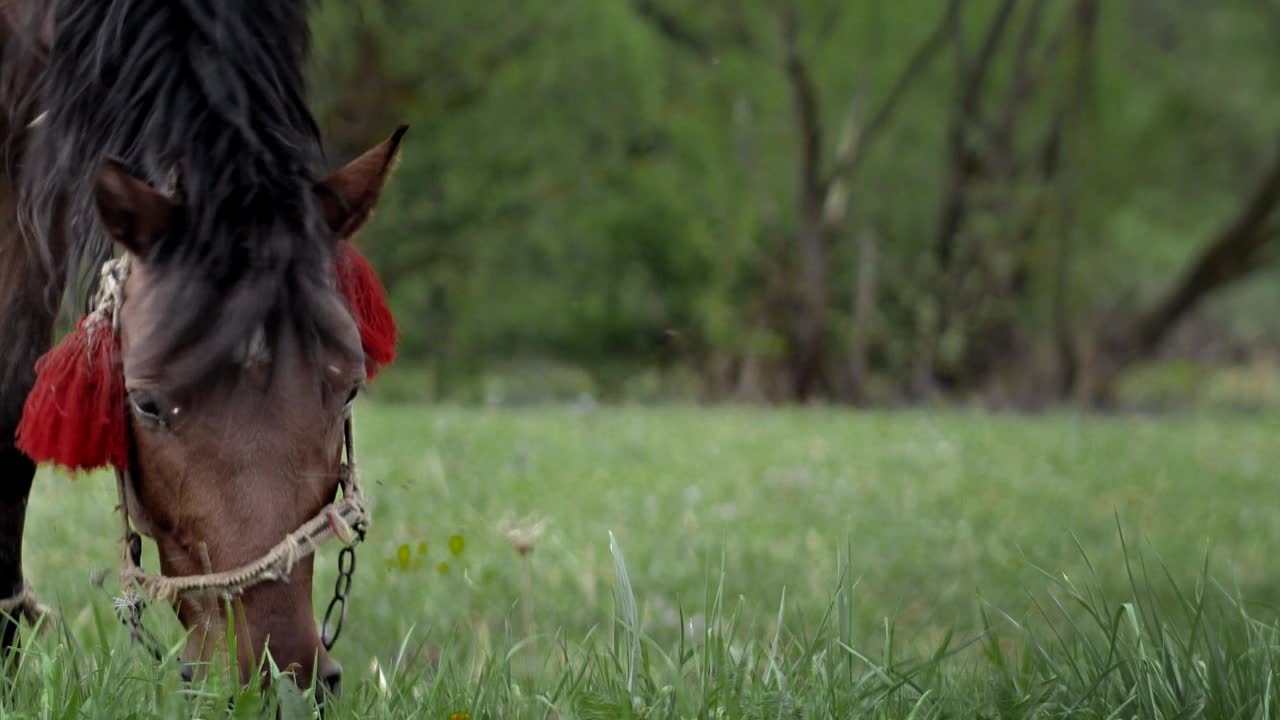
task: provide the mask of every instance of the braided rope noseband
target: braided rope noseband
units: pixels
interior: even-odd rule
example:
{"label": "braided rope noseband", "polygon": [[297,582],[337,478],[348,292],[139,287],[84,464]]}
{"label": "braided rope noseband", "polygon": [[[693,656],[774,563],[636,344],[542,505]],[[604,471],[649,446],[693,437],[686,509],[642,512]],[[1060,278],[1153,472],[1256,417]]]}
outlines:
{"label": "braided rope noseband", "polygon": [[287,536],[255,561],[230,570],[195,575],[169,576],[144,573],[140,565],[141,539],[130,523],[125,492],[129,479],[127,471],[117,470],[116,474],[125,549],[120,574],[125,596],[116,604],[123,607],[135,606],[141,598],[138,591],[156,601],[170,602],[189,595],[212,595],[231,598],[260,583],[271,581],[286,581],[298,562],[315,553],[319,546],[334,538],[344,545],[351,546],[359,542],[368,526],[370,517],[354,465],[352,422],[347,419],[344,429],[347,463],[342,466],[340,481],[342,497],[327,505],[316,515]]}

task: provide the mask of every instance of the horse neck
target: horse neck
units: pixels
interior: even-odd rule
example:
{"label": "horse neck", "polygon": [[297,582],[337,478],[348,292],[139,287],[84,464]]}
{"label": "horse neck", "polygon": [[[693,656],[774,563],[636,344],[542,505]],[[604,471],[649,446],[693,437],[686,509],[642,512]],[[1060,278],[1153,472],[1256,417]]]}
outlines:
{"label": "horse neck", "polygon": [[14,180],[9,170],[0,170],[0,347],[5,349],[0,355],[0,448],[11,444],[13,430],[20,416],[22,404],[34,380],[34,363],[50,346],[65,280],[64,274],[65,254],[61,247],[39,247],[24,236],[20,229]]}

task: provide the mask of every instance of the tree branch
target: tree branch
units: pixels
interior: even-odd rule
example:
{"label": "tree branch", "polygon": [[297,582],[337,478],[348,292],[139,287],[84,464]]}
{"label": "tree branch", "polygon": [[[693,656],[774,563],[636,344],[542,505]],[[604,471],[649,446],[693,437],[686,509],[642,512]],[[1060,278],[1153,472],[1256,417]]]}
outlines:
{"label": "tree branch", "polygon": [[969,136],[970,128],[980,123],[982,93],[992,62],[1011,19],[1017,0],[1003,0],[990,21],[979,50],[972,63],[966,62],[962,45],[963,35],[957,23],[950,28],[957,55],[956,61],[960,76],[959,87],[953,106],[947,141],[947,177],[934,251],[937,271],[945,273],[949,271],[954,252],[955,238],[962,228],[968,213],[968,185],[979,172]]}
{"label": "tree branch", "polygon": [[384,266],[380,271],[380,277],[385,287],[392,288],[424,271],[436,268],[448,261],[456,259],[456,255],[448,249],[438,246],[434,246],[423,249],[417,253]]}
{"label": "tree branch", "polygon": [[784,66],[791,90],[793,110],[801,139],[801,175],[802,191],[805,197],[816,199],[823,195],[824,180],[821,170],[823,135],[818,97],[809,68],[799,49],[799,20],[795,0],[788,0],[783,4],[781,21],[784,46]]}
{"label": "tree branch", "polygon": [[[1096,0],[1077,0],[1070,22],[1065,22],[1050,42],[1052,52],[1056,52],[1065,36],[1070,35],[1075,38],[1075,61],[1069,83],[1056,100],[1048,124],[1034,155],[1036,180],[1043,188],[1055,183],[1062,167],[1067,134],[1089,95],[1097,26]],[[1015,134],[1018,117],[1016,112],[1005,116],[1006,123],[992,143],[997,148],[996,152],[1006,154],[1006,158],[997,164],[998,169],[1004,171],[1006,179],[1012,183],[1016,169],[1013,159]],[[1021,291],[1028,273],[1027,259],[1024,255],[1016,261],[1011,288]],[[1015,237],[1019,246],[1024,245],[1032,238],[1039,218],[1027,217],[1021,230]]]}
{"label": "tree branch", "polygon": [[1122,362],[1152,353],[1182,317],[1213,292],[1246,276],[1261,266],[1257,259],[1267,242],[1275,238],[1268,225],[1269,218],[1280,204],[1280,150],[1240,211],[1190,266],[1167,294],[1133,323]]}
{"label": "tree branch", "polygon": [[948,36],[948,29],[954,22],[962,0],[950,0],[937,26],[916,50],[893,84],[888,94],[874,113],[864,129],[857,138],[837,160],[827,179],[829,183],[854,175],[867,155],[867,151],[888,125],[901,101],[914,82],[944,45]]}
{"label": "tree branch", "polygon": [[1035,95],[1038,75],[1032,61],[1032,55],[1037,45],[1048,0],[1036,0],[1024,21],[1012,62],[1012,74],[1006,99],[999,118],[991,132],[991,145],[993,149],[995,172],[1002,176],[1012,178],[1016,173],[1014,158],[1018,122],[1028,101]]}
{"label": "tree branch", "polygon": [[966,82],[961,94],[963,107],[971,113],[976,111],[981,101],[982,91],[994,59],[1008,27],[1018,0],[1003,0],[989,24],[981,46],[973,62],[968,69]]}
{"label": "tree branch", "polygon": [[678,17],[661,7],[653,0],[632,0],[632,6],[636,14],[648,21],[659,34],[675,45],[684,49],[701,58],[706,59],[712,56],[711,43],[704,37],[684,24]]}

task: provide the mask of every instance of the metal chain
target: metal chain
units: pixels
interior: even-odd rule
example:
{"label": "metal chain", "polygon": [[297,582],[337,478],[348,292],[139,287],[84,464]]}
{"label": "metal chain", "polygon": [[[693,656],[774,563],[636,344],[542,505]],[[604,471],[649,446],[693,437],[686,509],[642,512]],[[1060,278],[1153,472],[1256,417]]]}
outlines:
{"label": "metal chain", "polygon": [[165,655],[165,649],[156,636],[143,624],[142,617],[145,604],[140,598],[136,598],[121,607],[120,612],[121,620],[128,628],[131,640],[142,647],[158,662],[162,662]]}
{"label": "metal chain", "polygon": [[358,534],[354,541],[340,550],[338,557],[338,573],[335,583],[333,596],[326,610],[321,628],[321,640],[326,651],[331,650],[340,635],[346,617],[349,594],[352,586],[354,573],[356,568],[356,546],[365,539],[366,528],[362,524],[354,528]]}
{"label": "metal chain", "polygon": [[[142,597],[126,590],[126,596],[117,601],[116,606],[121,622],[128,628],[131,640],[141,646],[159,662],[163,661],[165,648],[156,637],[143,623],[143,614],[146,604]],[[129,530],[126,550],[136,566],[141,567],[142,540],[138,533]]]}
{"label": "metal chain", "polygon": [[[367,521],[362,520],[352,528],[357,532],[355,537],[338,552],[338,574],[335,580],[334,593],[325,612],[321,626],[321,642],[326,651],[331,650],[339,637],[346,618],[349,595],[352,587],[354,574],[356,567],[356,547],[366,539]],[[340,480],[340,486],[344,495],[356,491],[354,431],[352,420],[348,417],[344,430],[344,446],[347,462]]]}

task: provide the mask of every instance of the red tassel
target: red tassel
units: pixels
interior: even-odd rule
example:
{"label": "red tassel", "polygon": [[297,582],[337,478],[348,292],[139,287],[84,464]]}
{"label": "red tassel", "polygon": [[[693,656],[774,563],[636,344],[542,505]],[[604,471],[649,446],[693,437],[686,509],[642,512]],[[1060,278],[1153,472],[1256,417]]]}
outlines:
{"label": "red tassel", "polygon": [[78,328],[36,363],[37,381],[25,404],[23,415],[17,430],[17,447],[37,462],[48,462],[73,470],[90,470],[110,465],[124,470],[128,461],[124,381],[118,341],[111,323],[90,315],[80,321]]}
{"label": "red tassel", "polygon": [[[110,321],[91,315],[82,319],[75,330],[36,363],[37,381],[26,401],[17,432],[17,447],[37,462],[49,462],[73,471],[90,470],[110,465],[124,470],[128,463],[124,378],[118,339]],[[366,358],[366,373],[370,380],[395,358],[398,329],[387,303],[386,292],[370,263],[347,241],[341,241],[336,262],[338,288],[346,298],[356,320]]]}
{"label": "red tassel", "polygon": [[346,298],[358,325],[366,361],[366,371],[368,379],[372,380],[382,368],[394,361],[398,339],[398,328],[388,305],[385,289],[372,266],[348,240],[342,240],[339,245],[336,261],[338,289]]}

